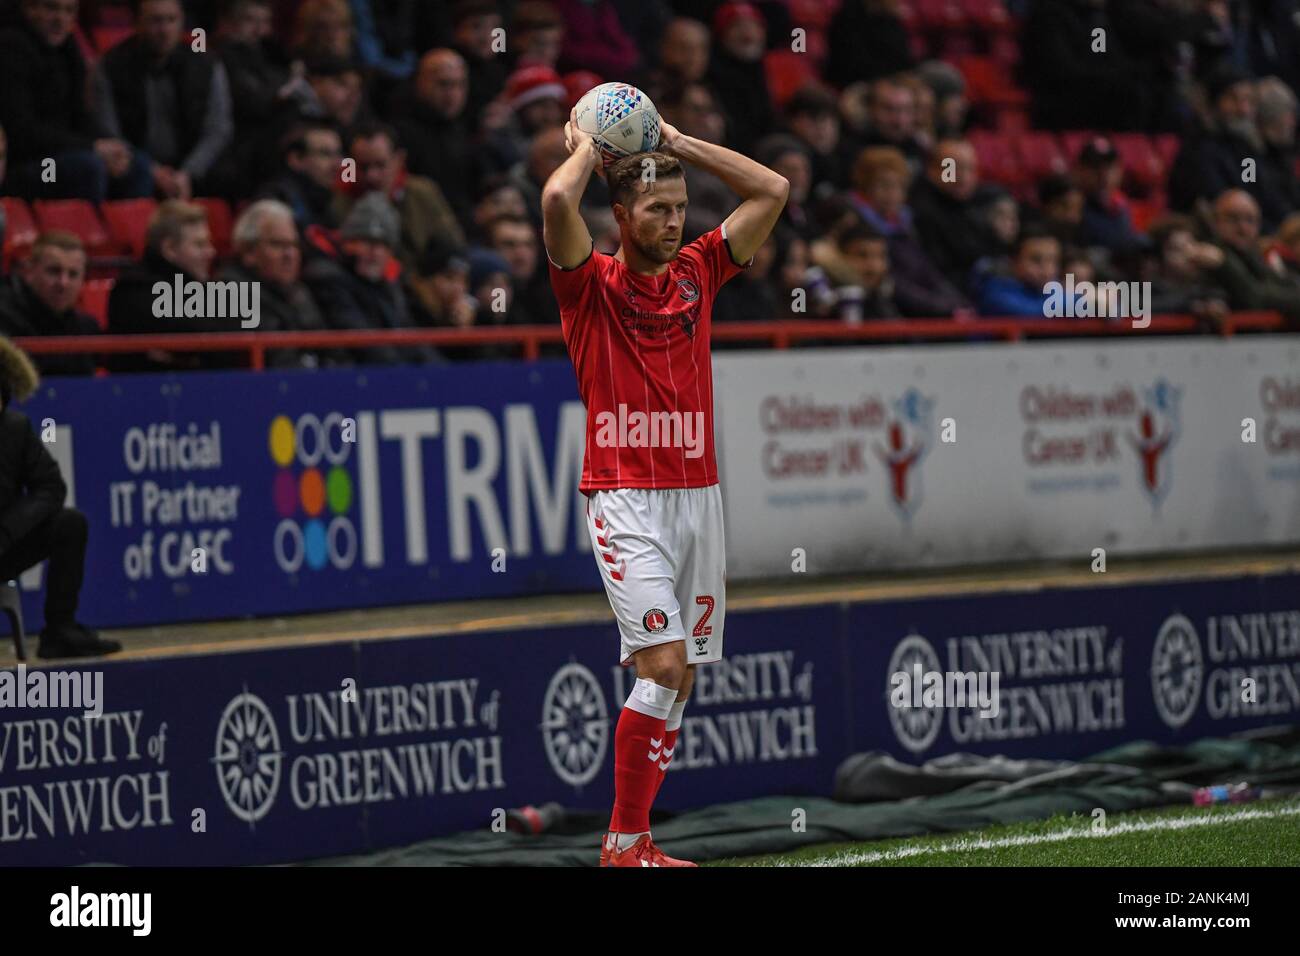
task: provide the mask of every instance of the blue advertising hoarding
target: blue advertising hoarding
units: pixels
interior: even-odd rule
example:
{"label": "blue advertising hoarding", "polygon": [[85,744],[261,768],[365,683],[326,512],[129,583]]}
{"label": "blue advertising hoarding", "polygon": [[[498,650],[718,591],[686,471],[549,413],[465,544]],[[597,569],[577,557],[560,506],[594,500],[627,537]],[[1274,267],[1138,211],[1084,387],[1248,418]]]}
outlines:
{"label": "blue advertising hoarding", "polygon": [[[0,710],[0,865],[45,863],[206,864],[265,863],[369,851],[470,828],[489,828],[502,809],[554,800],[571,807],[604,811],[612,801],[613,733],[632,675],[618,665],[615,626],[606,622],[486,633],[357,640],[103,663],[102,715],[40,708]],[[832,604],[731,612],[724,661],[700,667],[658,807],[680,810],[763,795],[831,794],[838,763],[857,751],[882,750],[913,763],[956,751],[1051,758],[1080,757],[1135,738],[1171,744],[1296,720],[1300,699],[1300,574],[1274,575]],[[997,713],[980,717],[976,707],[895,707],[890,678],[913,667],[998,675]]]}

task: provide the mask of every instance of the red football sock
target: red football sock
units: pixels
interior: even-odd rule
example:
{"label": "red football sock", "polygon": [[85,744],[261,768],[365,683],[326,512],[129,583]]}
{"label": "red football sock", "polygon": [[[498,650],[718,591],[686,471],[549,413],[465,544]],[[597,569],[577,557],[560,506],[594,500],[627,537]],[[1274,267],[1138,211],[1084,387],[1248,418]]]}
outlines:
{"label": "red football sock", "polygon": [[672,725],[672,729],[665,729],[664,744],[661,759],[658,763],[659,771],[658,780],[655,787],[654,799],[657,799],[657,795],[665,777],[672,759],[675,753],[685,701],[681,701],[674,704],[667,720],[667,725]]}
{"label": "red football sock", "polygon": [[620,715],[615,734],[615,801],[609,829],[613,833],[631,834],[650,831],[649,814],[662,774],[659,766],[666,741],[665,727],[667,714],[675,695],[675,690],[660,687],[647,680],[639,679]]}

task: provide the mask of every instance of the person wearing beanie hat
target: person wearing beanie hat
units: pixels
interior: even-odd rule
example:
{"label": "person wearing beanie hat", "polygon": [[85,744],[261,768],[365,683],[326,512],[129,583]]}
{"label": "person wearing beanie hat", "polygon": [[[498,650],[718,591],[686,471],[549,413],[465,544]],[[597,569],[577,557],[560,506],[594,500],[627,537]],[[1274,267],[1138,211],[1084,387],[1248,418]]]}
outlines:
{"label": "person wearing beanie hat", "polygon": [[0,582],[14,578],[40,562],[48,559],[43,627],[38,652],[42,659],[100,656],[121,650],[121,643],[101,638],[97,633],[76,621],[77,604],[83,579],[88,525],[83,513],[63,505],[68,492],[57,463],[34,430],[29,419],[12,407],[12,402],[26,400],[37,388],[40,379],[30,359],[10,339],[0,336]]}
{"label": "person wearing beanie hat", "polygon": [[[303,277],[331,328],[353,330],[414,328],[409,301],[401,280],[402,267],[393,254],[400,240],[400,220],[396,210],[384,195],[372,191],[353,204],[339,231],[337,247],[328,247],[304,269]],[[357,363],[382,364],[425,363],[440,361],[442,357],[430,346],[392,346],[382,345],[351,350]]]}
{"label": "person wearing beanie hat", "polygon": [[772,119],[772,101],[763,60],[766,44],[766,23],[758,9],[749,3],[727,3],[717,10],[713,21],[716,46],[710,61],[708,82],[729,120],[730,147],[741,152],[749,152],[755,142],[769,131]]}
{"label": "person wearing beanie hat", "polygon": [[485,153],[485,160],[493,170],[505,172],[527,156],[529,142],[539,131],[561,127],[565,118],[566,87],[559,74],[550,67],[539,65],[520,67],[510,75],[502,95],[484,118],[484,125],[488,132]]}

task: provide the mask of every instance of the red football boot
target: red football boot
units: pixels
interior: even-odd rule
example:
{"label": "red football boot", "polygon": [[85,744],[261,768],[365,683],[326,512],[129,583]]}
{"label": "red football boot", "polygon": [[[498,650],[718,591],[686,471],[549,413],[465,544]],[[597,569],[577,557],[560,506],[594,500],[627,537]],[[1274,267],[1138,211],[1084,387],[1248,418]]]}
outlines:
{"label": "red football boot", "polygon": [[669,857],[653,842],[647,833],[641,837],[630,847],[622,852],[614,849],[608,851],[608,861],[602,865],[614,867],[697,867],[695,863]]}

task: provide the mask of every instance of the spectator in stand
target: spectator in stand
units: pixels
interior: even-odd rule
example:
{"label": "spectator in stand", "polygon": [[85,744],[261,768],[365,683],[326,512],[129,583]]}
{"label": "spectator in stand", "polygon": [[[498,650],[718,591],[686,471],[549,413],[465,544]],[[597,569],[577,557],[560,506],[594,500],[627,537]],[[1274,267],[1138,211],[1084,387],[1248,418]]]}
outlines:
{"label": "spectator in stand", "polygon": [[868,225],[858,225],[841,234],[838,241],[840,255],[852,274],[852,282],[836,289],[835,316],[851,324],[866,320],[897,318],[901,313],[893,295],[895,286],[891,277],[891,264],[890,247],[885,237]]}
{"label": "spectator in stand", "polygon": [[301,120],[325,120],[333,123],[347,140],[355,127],[373,120],[361,72],[350,61],[335,57],[324,57],[306,62],[303,80],[291,83],[276,123],[279,129]]}
{"label": "spectator in stand", "polygon": [[1184,94],[1191,73],[1192,61],[1191,45],[1203,21],[1194,0],[1126,0],[1109,3],[1107,8],[1115,24],[1115,42],[1124,51],[1135,78],[1135,86],[1149,103],[1149,111],[1136,127],[1146,132],[1177,131],[1185,125],[1190,109]]}
{"label": "spectator in stand", "polygon": [[790,185],[789,196],[778,223],[804,239],[813,237],[818,229],[809,204],[812,181],[811,152],[803,142],[790,135],[777,133],[764,138],[755,146],[755,157],[759,162],[785,177]]}
{"label": "spectator in stand", "polygon": [[1104,247],[1114,258],[1122,259],[1140,253],[1146,246],[1146,240],[1133,226],[1126,199],[1120,189],[1124,169],[1115,147],[1107,137],[1098,136],[1089,140],[1081,150],[1074,171],[1074,177],[1084,195],[1085,202],[1079,238],[1083,245]]}
{"label": "spectator in stand", "polygon": [[579,69],[587,69],[606,76],[634,76],[640,65],[640,52],[620,21],[614,5],[608,0],[556,0],[556,7],[565,25],[559,68],[563,72]]}
{"label": "spectator in stand", "polygon": [[[302,250],[292,211],[287,205],[274,200],[259,200],[243,210],[232,228],[235,259],[222,270],[220,280],[259,284],[259,331],[291,331],[318,332],[328,329],[322,312],[301,280]],[[294,348],[268,350],[266,360],[268,365],[275,368],[313,367],[346,364],[343,352]]]}
{"label": "spectator in stand", "polygon": [[668,23],[661,40],[658,56],[647,73],[642,87],[657,104],[664,94],[673,89],[705,82],[709,66],[711,38],[707,26],[698,20],[687,17],[676,17]]}
{"label": "spectator in stand", "polygon": [[971,304],[934,264],[918,240],[912,224],[912,213],[906,202],[911,179],[906,159],[900,151],[892,147],[870,147],[862,151],[855,166],[855,189],[850,198],[863,220],[888,241],[890,268],[894,284],[894,298],[902,314],[909,317],[937,318],[968,312]]}
{"label": "spectator in stand", "polygon": [[[794,319],[819,317],[810,290],[810,273],[813,269],[808,241],[793,233],[779,228],[773,232],[778,240],[772,268],[772,273],[778,307],[776,317],[780,319]],[[824,273],[817,269],[817,274],[824,277]]]}
{"label": "spectator in stand", "polygon": [[1229,189],[1216,199],[1213,208],[1213,222],[1216,242],[1224,254],[1224,262],[1211,274],[1214,282],[1226,290],[1230,307],[1235,310],[1275,310],[1282,313],[1289,323],[1300,322],[1300,282],[1293,277],[1279,274],[1271,268],[1259,250],[1261,214],[1258,204],[1250,194],[1241,189]]}
{"label": "spectator in stand", "polygon": [[[415,326],[406,293],[400,280],[400,267],[394,255],[400,241],[401,226],[398,212],[382,194],[370,193],[355,203],[340,228],[338,244],[313,257],[304,270],[303,278],[323,313],[329,328],[347,330],[411,328]],[[431,346],[403,346],[381,345],[353,349],[352,354],[356,362],[391,364],[436,362],[442,357]]]}
{"label": "spectator in stand", "polygon": [[192,50],[184,35],[184,14],[180,0],[137,0],[134,33],[105,55],[95,76],[96,111],[102,125],[113,137],[124,139],[149,157],[155,190],[162,198],[186,200],[209,191],[204,181],[229,144],[234,130],[230,87],[224,66],[217,58]]}
{"label": "spectator in stand", "polygon": [[771,279],[773,265],[775,261],[777,240],[774,235],[770,235],[755,254],[752,263],[718,291],[714,306],[712,322],[764,322],[773,320],[777,316],[780,306]]}
{"label": "spectator in stand", "polygon": [[1150,307],[1153,314],[1195,314],[1217,324],[1229,313],[1226,293],[1212,283],[1210,276],[1224,263],[1224,253],[1218,246],[1197,241],[1195,220],[1179,214],[1171,214],[1153,223],[1150,229],[1151,253],[1143,279],[1152,283]]}
{"label": "spectator in stand", "polygon": [[409,77],[414,71],[416,63],[415,41],[416,29],[416,8],[413,0],[350,0],[354,21],[354,44],[357,58],[363,67],[383,77],[398,79]]}
{"label": "spectator in stand", "polygon": [[791,134],[807,145],[811,155],[814,198],[822,198],[825,192],[847,187],[852,162],[846,157],[841,138],[841,123],[835,97],[830,91],[810,83],[797,91],[787,102],[785,108],[785,123]]}
{"label": "spectator in stand", "polygon": [[[54,230],[41,233],[21,269],[0,285],[0,334],[11,337],[63,335],[95,335],[102,331],[94,318],[76,308],[85,281],[87,258],[82,241],[72,233]],[[90,354],[38,355],[35,360],[42,375],[94,375],[96,358]]]}
{"label": "spectator in stand", "polygon": [[1014,246],[1008,270],[1004,273],[991,273],[984,277],[979,289],[979,309],[981,314],[988,316],[1015,316],[1029,318],[1045,318],[1045,304],[1048,298],[1047,284],[1060,281],[1062,252],[1060,241],[1041,227],[1030,226],[1023,229]]}
{"label": "spectator in stand", "polygon": [[[468,292],[475,305],[471,325],[475,327],[489,327],[520,323],[521,319],[515,308],[515,289],[509,266],[501,256],[489,249],[470,249],[467,259],[469,263]],[[514,358],[519,351],[507,343],[494,344],[486,344],[456,351],[453,357],[478,360]]]}
{"label": "spectator in stand", "polygon": [[565,105],[566,91],[560,75],[551,68],[543,66],[525,66],[510,75],[502,98],[508,106],[495,128],[488,128],[484,150],[484,165],[498,171],[507,170],[525,156],[530,139],[539,131],[549,127],[562,127],[569,116]]}
{"label": "spectator in stand", "polygon": [[[167,200],[160,204],[147,229],[143,260],[120,273],[109,298],[108,328],[109,334],[136,334],[240,331],[239,316],[157,316],[155,287],[160,283],[170,290],[176,283],[207,282],[216,253],[210,235],[206,212],[202,207],[178,200]],[[150,350],[145,353],[123,353],[109,356],[108,365],[115,372],[135,372],[229,367],[243,365],[243,356],[227,353],[170,353]]]}
{"label": "spectator in stand", "polygon": [[[1198,200],[1210,200],[1231,188],[1246,188],[1255,193],[1259,186],[1258,177],[1266,172],[1257,166],[1264,149],[1256,124],[1255,86],[1248,74],[1236,69],[1224,67],[1206,80],[1210,114],[1195,133],[1185,138],[1170,171],[1168,187],[1170,207],[1177,211],[1192,212]],[[1249,158],[1256,160],[1256,183],[1243,183],[1243,161]]]}
{"label": "spectator in stand", "polygon": [[291,128],[284,138],[281,149],[284,170],[278,177],[265,184],[257,193],[258,198],[276,199],[290,206],[299,229],[304,231],[313,226],[331,229],[337,227],[338,221],[334,205],[334,193],[341,183],[342,148],[339,133],[333,125],[322,121],[308,121]]}
{"label": "spectator in stand", "polygon": [[215,189],[221,195],[236,199],[257,175],[257,166],[264,153],[273,153],[275,139],[279,133],[274,121],[280,106],[280,94],[290,78],[289,69],[272,57],[262,39],[272,17],[270,0],[232,0],[221,8],[213,50],[221,62],[230,86],[234,135],[213,173]]}
{"label": "spectator in stand", "polygon": [[408,165],[411,172],[428,177],[439,184],[462,224],[472,222],[470,198],[473,194],[472,163],[468,126],[474,115],[467,115],[469,72],[464,58],[451,49],[439,48],[430,51],[422,58],[412,84],[400,97],[394,111],[400,118],[396,125],[408,153]]}
{"label": "spectator in stand", "polygon": [[548,0],[523,0],[515,9],[511,24],[510,35],[513,47],[517,54],[515,65],[516,69],[528,66],[541,66],[557,70],[564,38],[564,22],[554,4]]}
{"label": "spectator in stand", "polygon": [[356,54],[355,36],[352,12],[346,0],[304,0],[295,17],[292,45],[293,56],[298,60],[307,61],[326,59],[353,60]]}
{"label": "spectator in stand", "polygon": [[[13,162],[7,186],[8,194],[36,198],[84,198],[98,203],[108,198],[132,198],[152,195],[153,189],[148,160],[123,139],[105,134],[95,116],[87,92],[88,69],[74,35],[78,0],[21,0],[18,24],[0,32],[0,124],[8,131]],[[52,182],[42,181],[46,161],[52,159],[58,177]]]}
{"label": "spectator in stand", "polygon": [[1265,258],[1271,268],[1280,275],[1291,278],[1293,281],[1300,282],[1300,212],[1296,212],[1287,217],[1280,227],[1265,253]]}
{"label": "spectator in stand", "polygon": [[966,129],[969,106],[966,96],[965,80],[958,69],[945,61],[932,60],[924,63],[917,69],[917,74],[929,87],[934,98],[933,116],[935,137],[939,139],[960,138]]}
{"label": "spectator in stand", "polygon": [[453,45],[463,58],[468,70],[468,97],[466,111],[470,118],[478,118],[485,107],[501,93],[507,77],[507,62],[494,46],[503,21],[495,3],[488,0],[460,0],[453,9]]}
{"label": "spectator in stand", "polygon": [[911,41],[906,28],[899,16],[900,0],[845,0],[833,18],[828,29],[829,55],[825,78],[841,88],[860,81],[869,81],[911,69],[914,63],[910,50]]}
{"label": "spectator in stand", "polygon": [[[719,145],[727,145],[726,123],[709,88],[702,83],[669,89],[656,105],[666,121],[683,133]],[[692,169],[690,194],[683,231],[683,243],[689,243],[699,236],[712,230],[738,206],[740,200],[718,177],[703,169]]]}
{"label": "spectator in stand", "polygon": [[749,154],[754,143],[769,131],[771,124],[772,102],[763,61],[766,45],[766,25],[761,13],[750,3],[725,3],[715,14],[713,25],[715,45],[709,68],[709,83],[717,97],[728,120],[730,133],[729,148]]}
{"label": "spectator in stand", "polygon": [[541,200],[542,188],[549,177],[568,157],[563,128],[548,128],[537,133],[530,144],[527,158],[511,169],[509,175],[512,183],[519,189],[525,200],[529,217],[540,230],[542,223]]}
{"label": "spectator in stand", "polygon": [[928,161],[925,174],[912,189],[911,202],[917,235],[935,265],[958,289],[967,287],[973,265],[990,251],[992,238],[980,214],[980,184],[977,155],[970,143],[962,139],[941,139],[936,143]]}
{"label": "spectator in stand", "polygon": [[25,401],[37,388],[40,379],[29,358],[10,341],[0,338],[0,580],[9,581],[48,558],[43,628],[37,655],[43,659],[101,656],[121,650],[120,642],[101,638],[95,631],[75,621],[79,595],[83,583],[88,524],[84,513],[64,505],[68,490],[57,463],[26,417],[13,407],[14,400]]}
{"label": "spectator in stand", "polygon": [[1083,191],[1071,176],[1064,174],[1051,174],[1040,180],[1037,190],[1037,195],[1042,224],[1065,245],[1077,245],[1081,243],[1085,205],[1085,197]]}
{"label": "spectator in stand", "polygon": [[868,101],[868,124],[862,140],[863,145],[892,147],[902,152],[914,174],[919,174],[924,167],[927,150],[918,122],[916,91],[905,76],[897,76],[878,80],[871,85]]}
{"label": "spectator in stand", "polygon": [[351,156],[356,162],[357,180],[334,195],[336,217],[342,221],[358,199],[370,193],[382,194],[395,206],[400,218],[400,241],[394,253],[405,268],[410,268],[432,239],[441,238],[464,244],[464,234],[439,186],[431,180],[408,172],[405,151],[400,147],[395,130],[385,124],[376,123],[358,128],[351,144]]}
{"label": "spectator in stand", "polygon": [[1002,187],[992,186],[978,194],[976,212],[990,236],[986,258],[1000,260],[1010,254],[1021,231],[1020,206],[1014,197]]}
{"label": "spectator in stand", "polygon": [[549,324],[559,321],[559,311],[551,286],[547,269],[542,267],[539,241],[536,229],[524,215],[502,215],[487,225],[488,247],[506,261],[513,281],[514,293],[514,307],[511,318],[514,322],[532,324]]}
{"label": "spectator in stand", "polygon": [[1281,79],[1269,76],[1257,84],[1257,126],[1263,145],[1258,162],[1258,181],[1253,191],[1261,207],[1263,231],[1271,234],[1290,213],[1300,209],[1300,155],[1296,141],[1297,117],[1297,96]]}
{"label": "spectator in stand", "polygon": [[476,242],[490,245],[489,230],[492,222],[503,215],[522,218],[527,222],[527,208],[521,192],[508,177],[502,174],[497,174],[486,178],[480,185],[480,190],[475,203],[473,215],[473,235]]}
{"label": "spectator in stand", "polygon": [[450,244],[434,243],[423,253],[415,271],[408,277],[407,282],[420,324],[432,327],[467,327],[473,324],[478,302],[469,292],[470,266],[465,249]]}

